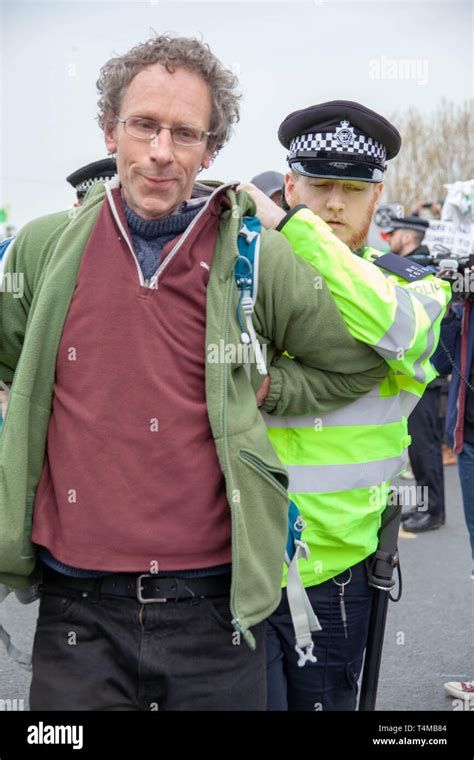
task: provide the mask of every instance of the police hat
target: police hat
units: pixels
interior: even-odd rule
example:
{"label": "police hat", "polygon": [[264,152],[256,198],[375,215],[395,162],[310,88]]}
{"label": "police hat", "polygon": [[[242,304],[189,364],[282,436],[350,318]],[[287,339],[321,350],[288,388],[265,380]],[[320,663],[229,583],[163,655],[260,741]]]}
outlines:
{"label": "police hat", "polygon": [[105,181],[113,177],[117,172],[116,164],[115,160],[111,158],[107,158],[93,162],[75,171],[66,178],[66,181],[70,183],[75,190],[79,197],[85,195],[90,186],[99,181]]}
{"label": "police hat", "polygon": [[385,232],[390,233],[397,229],[408,229],[418,231],[424,234],[429,226],[429,222],[415,215],[403,217],[390,216],[390,223]]}
{"label": "police hat", "polygon": [[287,157],[290,168],[303,176],[337,179],[347,179],[373,183],[382,182],[385,169],[385,161],[394,158],[400,150],[401,138],[396,128],[382,116],[359,103],[343,100],[337,100],[319,104],[293,112],[286,117],[279,127],[278,136],[283,146],[290,150]]}

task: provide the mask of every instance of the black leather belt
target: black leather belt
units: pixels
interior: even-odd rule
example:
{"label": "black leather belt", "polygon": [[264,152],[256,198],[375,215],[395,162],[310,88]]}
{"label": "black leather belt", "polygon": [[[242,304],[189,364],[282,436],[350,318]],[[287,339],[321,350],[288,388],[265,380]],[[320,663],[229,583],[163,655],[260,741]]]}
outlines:
{"label": "black leather belt", "polygon": [[174,601],[195,597],[216,596],[230,594],[231,573],[191,578],[163,577],[151,574],[120,573],[96,578],[83,578],[66,576],[46,566],[43,571],[44,589],[47,593],[56,593],[61,595],[97,597],[101,595],[136,598],[141,604]]}

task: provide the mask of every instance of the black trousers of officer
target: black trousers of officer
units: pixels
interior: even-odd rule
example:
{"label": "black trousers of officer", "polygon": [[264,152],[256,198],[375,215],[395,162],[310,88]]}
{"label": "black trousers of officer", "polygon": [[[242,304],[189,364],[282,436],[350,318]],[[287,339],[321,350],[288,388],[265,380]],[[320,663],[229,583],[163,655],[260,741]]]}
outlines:
{"label": "black trousers of officer", "polygon": [[439,420],[440,396],[440,387],[432,387],[428,386],[424,394],[408,419],[408,429],[413,441],[409,448],[410,459],[418,487],[426,487],[427,503],[420,504],[418,499],[417,507],[423,513],[427,513],[435,517],[443,517],[445,510],[444,480],[442,456],[442,444]]}
{"label": "black trousers of officer", "polygon": [[[317,663],[308,662],[302,667],[297,667],[298,657],[295,651],[295,636],[286,592],[284,588],[280,605],[266,621],[267,631],[267,711],[355,711],[357,702],[358,686],[367,639],[372,595],[372,590],[369,586],[365,561],[351,567],[352,578],[345,588],[344,596],[347,619],[347,639],[342,622],[340,607],[340,588],[330,579],[318,585],[306,588],[309,600],[323,628],[312,635]],[[345,583],[351,575],[346,571],[335,577],[339,583]]]}

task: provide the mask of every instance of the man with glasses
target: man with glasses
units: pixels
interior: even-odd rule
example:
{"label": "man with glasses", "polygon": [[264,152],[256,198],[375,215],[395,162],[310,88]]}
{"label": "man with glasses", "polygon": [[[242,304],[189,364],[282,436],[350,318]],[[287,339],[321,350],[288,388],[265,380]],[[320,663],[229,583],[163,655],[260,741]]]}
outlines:
{"label": "man with glasses", "polygon": [[[9,271],[25,273],[25,298],[20,301],[6,292],[1,299],[0,380],[13,385],[2,435],[0,495],[0,583],[18,588],[40,580],[41,600],[34,646],[30,704],[33,709],[150,710],[262,710],[266,704],[264,619],[278,606],[288,525],[287,473],[271,447],[258,407],[283,415],[332,410],[368,391],[387,373],[385,362],[349,334],[324,283],[277,232],[262,232],[254,327],[276,355],[256,396],[237,350],[244,339],[237,316],[240,305],[233,272],[243,217],[256,209],[247,194],[230,185],[195,183],[196,177],[225,143],[238,116],[235,76],[221,65],[206,45],[194,39],[162,36],[152,39],[104,65],[99,80],[99,118],[108,151],[116,156],[117,177],[92,187],[72,220],[66,212],[35,219],[20,232],[8,264]],[[281,354],[286,348],[299,362]]]}

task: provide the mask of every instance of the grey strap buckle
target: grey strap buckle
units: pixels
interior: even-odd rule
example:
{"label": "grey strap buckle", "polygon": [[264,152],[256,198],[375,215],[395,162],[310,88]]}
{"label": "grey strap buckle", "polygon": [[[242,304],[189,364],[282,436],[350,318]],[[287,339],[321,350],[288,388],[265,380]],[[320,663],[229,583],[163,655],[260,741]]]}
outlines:
{"label": "grey strap buckle", "polygon": [[143,587],[141,582],[143,578],[147,578],[151,577],[156,579],[156,576],[151,574],[143,574],[138,577],[136,582],[137,594],[137,598],[142,604],[153,603],[161,603],[169,601],[167,598],[144,598],[142,595]]}

